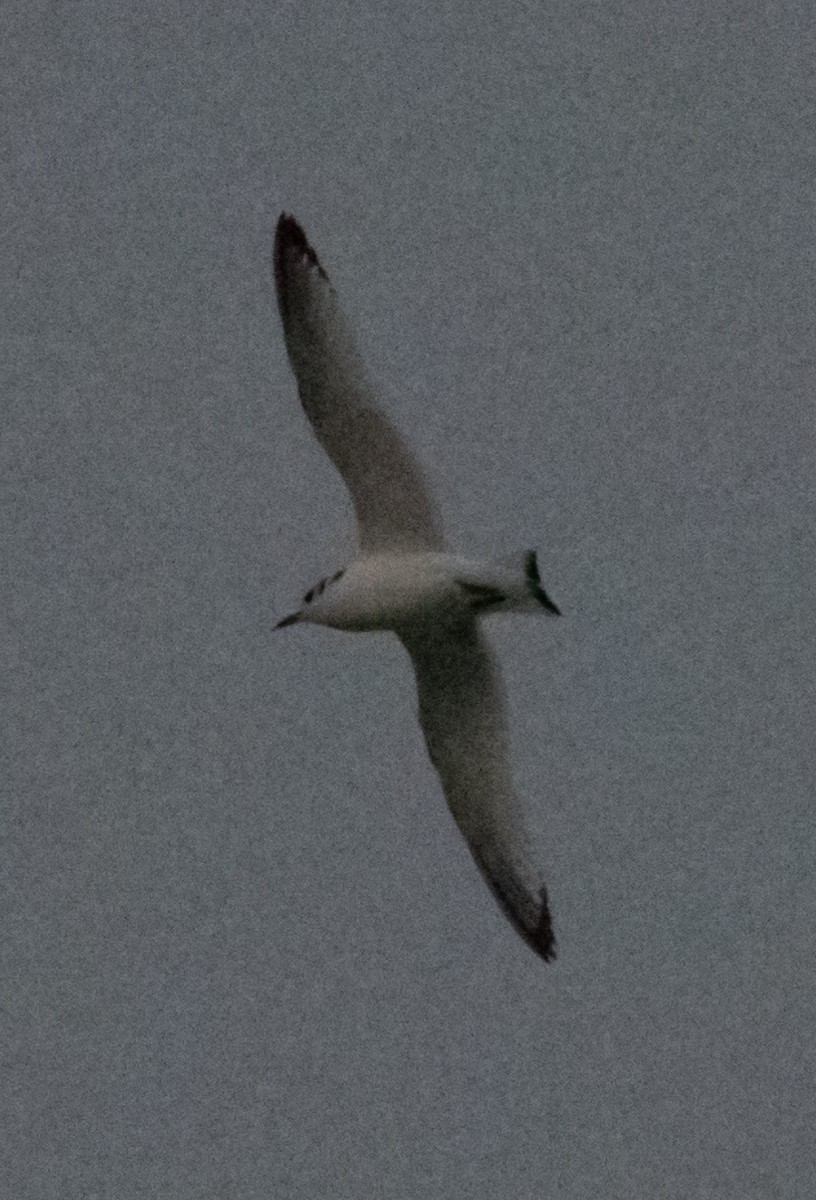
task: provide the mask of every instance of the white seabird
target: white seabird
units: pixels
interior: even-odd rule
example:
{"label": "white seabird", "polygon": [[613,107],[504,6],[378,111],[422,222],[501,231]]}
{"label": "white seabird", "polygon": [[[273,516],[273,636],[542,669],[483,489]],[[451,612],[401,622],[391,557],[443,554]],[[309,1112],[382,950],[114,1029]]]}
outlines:
{"label": "white seabird", "polygon": [[413,456],[377,404],[358,351],[327,276],[295,218],[282,213],[277,225],[274,253],[276,291],[288,355],[297,380],[301,402],[316,435],[350,490],[358,522],[360,554],[349,566],[316,584],[305,594],[302,608],[279,622],[278,627],[307,621],[346,630],[392,629],[410,653],[416,675],[420,722],[430,758],[439,775],[450,810],[495,898],[520,935],[547,962],[555,957],[555,942],[546,889],[531,859],[522,814],[511,781],[503,685],[500,674],[480,627],[480,615],[501,611],[560,613],[541,585],[534,551],[527,551],[512,566],[475,562],[447,551],[436,506]]}

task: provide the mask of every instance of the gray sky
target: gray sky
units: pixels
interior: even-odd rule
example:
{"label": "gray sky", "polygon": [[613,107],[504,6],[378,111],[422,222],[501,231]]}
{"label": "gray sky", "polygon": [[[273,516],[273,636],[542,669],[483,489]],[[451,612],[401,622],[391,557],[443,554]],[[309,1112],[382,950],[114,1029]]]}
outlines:
{"label": "gray sky", "polygon": [[[218,10],[152,2],[132,10],[91,1],[68,6],[5,5],[2,73],[12,119],[1,242],[3,320],[3,855],[3,1192],[20,1200],[427,1197],[805,1197],[816,1172],[813,751],[814,207],[812,6],[706,3],[442,4],[435,13],[395,3],[242,3]],[[298,215],[331,273],[393,415],[419,452],[444,504],[451,538],[475,553],[539,547],[543,581],[566,615],[560,623],[512,617],[492,623],[512,703],[515,775],[542,847],[561,953],[551,968],[536,960],[499,914],[448,814],[417,728],[411,666],[393,638],[271,627],[353,544],[349,501],[298,410],[268,272],[274,223],[281,208]]]}

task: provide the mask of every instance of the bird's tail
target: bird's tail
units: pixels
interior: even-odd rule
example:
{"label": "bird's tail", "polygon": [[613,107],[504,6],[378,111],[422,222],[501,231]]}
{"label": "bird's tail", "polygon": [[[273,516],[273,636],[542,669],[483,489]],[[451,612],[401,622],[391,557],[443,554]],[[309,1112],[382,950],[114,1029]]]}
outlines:
{"label": "bird's tail", "polygon": [[529,594],[547,611],[554,615],[561,615],[559,609],[551,599],[542,586],[537,561],[537,556],[535,550],[527,550],[524,555],[524,563],[525,577]]}
{"label": "bird's tail", "polygon": [[514,555],[512,559],[505,559],[489,567],[463,571],[456,581],[473,609],[480,614],[501,611],[527,612],[543,610],[553,615],[560,615],[560,610],[542,587],[535,550],[526,550],[521,557]]}

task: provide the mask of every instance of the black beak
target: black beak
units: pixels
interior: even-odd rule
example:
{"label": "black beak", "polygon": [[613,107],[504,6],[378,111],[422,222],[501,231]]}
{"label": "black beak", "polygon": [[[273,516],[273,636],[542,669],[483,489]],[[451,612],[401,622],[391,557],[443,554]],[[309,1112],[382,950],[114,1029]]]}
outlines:
{"label": "black beak", "polygon": [[296,622],[300,619],[300,612],[296,612],[284,618],[275,625],[274,629],[279,629],[290,625]]}

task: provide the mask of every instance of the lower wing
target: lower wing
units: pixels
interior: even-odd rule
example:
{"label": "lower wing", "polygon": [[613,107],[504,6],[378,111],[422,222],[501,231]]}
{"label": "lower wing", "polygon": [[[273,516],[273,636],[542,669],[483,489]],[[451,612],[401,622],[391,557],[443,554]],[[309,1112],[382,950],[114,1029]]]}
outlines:
{"label": "lower wing", "polygon": [[439,775],[451,811],[497,901],[520,935],[546,962],[555,958],[555,941],[546,889],[528,858],[529,853],[522,815],[512,787],[502,681],[477,621],[465,613],[425,620],[398,632],[411,657],[416,674],[420,722],[432,762]]}

